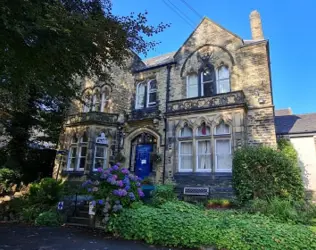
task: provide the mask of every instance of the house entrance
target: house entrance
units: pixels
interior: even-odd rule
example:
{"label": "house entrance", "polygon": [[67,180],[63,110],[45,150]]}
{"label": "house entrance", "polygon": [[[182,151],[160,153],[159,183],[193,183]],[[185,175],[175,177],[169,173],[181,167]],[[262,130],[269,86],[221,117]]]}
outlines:
{"label": "house entrance", "polygon": [[142,178],[143,179],[149,176],[153,170],[153,166],[152,155],[153,152],[156,152],[156,145],[157,141],[155,137],[152,135],[148,133],[143,133],[139,135],[132,141],[131,158],[131,169],[133,169],[136,175]]}

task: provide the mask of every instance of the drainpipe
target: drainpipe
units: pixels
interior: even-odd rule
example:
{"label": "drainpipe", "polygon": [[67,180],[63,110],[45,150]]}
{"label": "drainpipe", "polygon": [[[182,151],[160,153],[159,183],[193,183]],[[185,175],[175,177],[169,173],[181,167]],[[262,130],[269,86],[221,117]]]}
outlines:
{"label": "drainpipe", "polygon": [[164,153],[163,170],[163,185],[165,182],[166,162],[167,144],[167,136],[168,130],[166,114],[169,100],[170,86],[170,74],[172,65],[167,65],[167,73],[166,90],[166,100],[165,107],[164,124],[165,130],[164,147]]}

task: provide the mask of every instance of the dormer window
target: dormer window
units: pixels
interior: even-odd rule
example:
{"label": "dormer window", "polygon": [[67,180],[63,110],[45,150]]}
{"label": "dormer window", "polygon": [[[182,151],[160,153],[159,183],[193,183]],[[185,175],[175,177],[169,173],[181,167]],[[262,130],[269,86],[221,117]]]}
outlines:
{"label": "dormer window", "polygon": [[136,89],[136,96],[135,109],[139,109],[152,107],[156,106],[157,102],[157,81],[155,80],[149,80],[148,82],[146,81],[138,83]]}

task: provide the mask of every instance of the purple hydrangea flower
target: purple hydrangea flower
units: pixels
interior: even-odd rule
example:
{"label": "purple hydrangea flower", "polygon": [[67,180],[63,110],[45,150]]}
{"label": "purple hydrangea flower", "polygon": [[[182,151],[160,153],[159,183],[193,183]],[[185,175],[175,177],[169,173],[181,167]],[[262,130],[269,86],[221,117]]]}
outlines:
{"label": "purple hydrangea flower", "polygon": [[122,180],[120,180],[116,182],[116,185],[120,187],[123,187],[124,185]]}
{"label": "purple hydrangea flower", "polygon": [[124,174],[129,174],[129,170],[125,168],[122,168],[121,172]]}
{"label": "purple hydrangea flower", "polygon": [[119,190],[115,190],[114,189],[113,194],[117,196],[122,197],[127,195],[127,191],[124,189],[117,189]]}
{"label": "purple hydrangea flower", "polygon": [[117,165],[115,165],[111,168],[115,171],[119,169],[119,166]]}
{"label": "purple hydrangea flower", "polygon": [[103,200],[99,200],[98,203],[99,204],[101,205],[105,202]]}
{"label": "purple hydrangea flower", "polygon": [[130,190],[131,187],[128,185],[126,185],[125,188],[126,191]]}
{"label": "purple hydrangea flower", "polygon": [[94,207],[96,205],[96,201],[92,201],[91,203]]}
{"label": "purple hydrangea flower", "polygon": [[136,186],[139,187],[141,186],[141,183],[140,182],[136,182]]}
{"label": "purple hydrangea flower", "polygon": [[92,192],[92,189],[90,188],[87,189],[88,192]]}
{"label": "purple hydrangea flower", "polygon": [[138,188],[138,194],[140,197],[144,197],[144,194],[141,188]]}
{"label": "purple hydrangea flower", "polygon": [[112,178],[116,180],[118,177],[117,175],[113,175]]}
{"label": "purple hydrangea flower", "polygon": [[135,196],[134,193],[130,192],[129,195],[129,197],[132,201],[135,200]]}
{"label": "purple hydrangea flower", "polygon": [[103,172],[103,170],[100,166],[97,170],[99,172]]}

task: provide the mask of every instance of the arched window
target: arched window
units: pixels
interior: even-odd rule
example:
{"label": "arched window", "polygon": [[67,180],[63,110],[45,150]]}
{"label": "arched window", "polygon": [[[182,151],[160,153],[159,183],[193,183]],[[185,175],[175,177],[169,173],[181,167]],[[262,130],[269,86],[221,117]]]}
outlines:
{"label": "arched window", "polygon": [[198,78],[197,74],[191,74],[187,76],[187,98],[197,97],[198,95]]}
{"label": "arched window", "polygon": [[91,109],[91,97],[90,93],[88,93],[84,95],[83,100],[84,101],[83,108],[83,112],[85,112],[85,113],[90,111]]}
{"label": "arched window", "polygon": [[231,136],[230,127],[229,125],[224,123],[224,122],[219,123],[215,128],[215,161],[216,171],[221,172],[231,172],[232,168],[232,164],[231,145]]}
{"label": "arched window", "polygon": [[97,112],[101,111],[101,103],[102,95],[99,90],[96,90],[94,95],[93,96],[93,106],[92,111],[99,111]]}
{"label": "arched window", "polygon": [[193,171],[193,166],[192,162],[193,156],[193,136],[192,129],[186,125],[180,130],[179,141],[179,171],[184,172],[189,172]]}
{"label": "arched window", "polygon": [[217,93],[226,93],[231,91],[230,88],[230,78],[229,71],[228,67],[223,65],[224,66],[220,66],[217,70]]}
{"label": "arched window", "polygon": [[204,69],[201,73],[201,96],[211,96],[215,94],[214,88],[215,84],[215,78],[216,80],[214,68],[212,65],[209,65],[208,67]]}
{"label": "arched window", "polygon": [[145,107],[145,98],[146,84],[145,82],[141,82],[140,84],[139,82],[136,88],[136,100],[135,109],[141,109]]}
{"label": "arched window", "polygon": [[108,112],[109,97],[109,93],[108,88],[107,90],[106,88],[102,90],[101,97],[101,110],[99,111],[104,112]]}
{"label": "arched window", "polygon": [[149,108],[152,107],[156,106],[157,102],[157,81],[155,80],[150,80],[147,82],[142,82],[137,84],[136,90],[136,94],[135,109]]}
{"label": "arched window", "polygon": [[196,150],[197,154],[196,155],[197,171],[201,172],[210,171],[211,171],[211,136],[211,130],[209,126],[207,126],[204,122],[198,127],[197,131]]}

